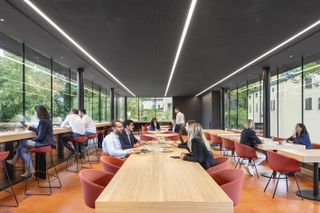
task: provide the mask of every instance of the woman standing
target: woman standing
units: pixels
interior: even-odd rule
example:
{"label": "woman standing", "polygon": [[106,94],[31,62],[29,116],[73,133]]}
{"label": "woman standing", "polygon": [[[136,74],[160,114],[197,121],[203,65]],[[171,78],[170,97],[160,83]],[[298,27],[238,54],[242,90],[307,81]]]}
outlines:
{"label": "woman standing", "polygon": [[289,138],[286,140],[289,142],[297,144],[305,145],[306,147],[306,149],[311,149],[312,147],[308,132],[305,125],[301,123],[297,123],[299,124],[296,124],[295,131],[293,135]]}
{"label": "woman standing", "polygon": [[197,123],[193,123],[187,128],[189,138],[187,144],[188,147],[191,152],[187,154],[185,153],[181,153],[180,158],[183,160],[189,161],[196,162],[200,163],[203,168],[207,169],[211,167],[215,164],[213,156],[210,145],[206,139],[204,135],[203,130],[201,124]]}
{"label": "woman standing", "polygon": [[56,145],[54,145],[53,132],[53,128],[51,123],[49,114],[47,110],[44,106],[40,105],[35,107],[35,111],[36,115],[39,120],[39,124],[38,124],[37,128],[32,127],[28,126],[29,131],[33,131],[36,133],[36,137],[31,140],[21,140],[19,143],[18,147],[16,149],[16,153],[13,159],[7,161],[9,164],[14,165],[19,157],[20,157],[24,160],[25,168],[26,169],[25,173],[20,176],[24,177],[28,177],[30,176],[34,173],[34,169],[32,165],[32,160],[30,154],[28,153],[29,149],[35,148],[38,147],[50,145],[53,147]]}

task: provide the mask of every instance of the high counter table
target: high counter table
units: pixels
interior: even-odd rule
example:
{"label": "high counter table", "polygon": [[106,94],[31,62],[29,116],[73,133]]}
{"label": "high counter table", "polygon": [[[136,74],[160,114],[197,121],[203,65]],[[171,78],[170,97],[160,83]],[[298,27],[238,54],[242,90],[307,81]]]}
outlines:
{"label": "high counter table", "polygon": [[189,162],[171,158],[172,155],[178,155],[183,150],[175,148],[173,153],[162,153],[158,150],[154,150],[149,153],[143,154],[132,154],[129,157],[108,185],[97,199],[95,209],[96,212],[121,213],[129,212],[134,213],[139,213],[143,212],[152,213],[164,213],[168,212],[173,213],[181,212],[186,213],[196,213],[219,212],[224,213],[229,212],[233,212],[233,204],[231,200],[218,185],[198,163]]}

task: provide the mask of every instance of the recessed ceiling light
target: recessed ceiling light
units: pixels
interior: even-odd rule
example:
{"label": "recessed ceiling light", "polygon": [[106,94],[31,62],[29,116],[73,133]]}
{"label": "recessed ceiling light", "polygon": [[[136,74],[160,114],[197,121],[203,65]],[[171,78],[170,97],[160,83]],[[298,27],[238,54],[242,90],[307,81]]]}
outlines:
{"label": "recessed ceiling light", "polygon": [[273,53],[277,50],[294,40],[307,32],[314,28],[320,24],[320,20],[319,20],[315,22],[301,31],[297,33],[281,43],[264,53],[251,61],[233,72],[220,80],[216,82],[207,88],[195,95],[198,96],[206,92],[212,88],[218,85],[234,76],[260,60]]}
{"label": "recessed ceiling light", "polygon": [[197,0],[192,0],[187,17],[184,27],[181,37],[176,54],[174,61],[169,78],[165,92],[164,96],[166,97],[170,86],[173,75],[175,71],[176,66],[179,58],[184,41],[187,33],[188,27],[189,27],[192,16],[197,2]]}
{"label": "recessed ceiling light", "polygon": [[0,18],[0,21],[2,22],[6,21],[2,18]]}
{"label": "recessed ceiling light", "polygon": [[289,57],[292,58],[294,56],[290,55]]}
{"label": "recessed ceiling light", "polygon": [[109,71],[86,50],[78,43],[71,37],[61,28],[54,22],[42,11],[35,5],[29,0],[24,0],[25,3],[29,6],[39,15],[44,19],[61,34],[70,42],[92,61],[100,68],[104,71],[117,83],[131,94],[131,95],[136,96],[131,90],[130,90],[118,79]]}
{"label": "recessed ceiling light", "polygon": [[63,59],[65,57],[61,56],[60,58]]}

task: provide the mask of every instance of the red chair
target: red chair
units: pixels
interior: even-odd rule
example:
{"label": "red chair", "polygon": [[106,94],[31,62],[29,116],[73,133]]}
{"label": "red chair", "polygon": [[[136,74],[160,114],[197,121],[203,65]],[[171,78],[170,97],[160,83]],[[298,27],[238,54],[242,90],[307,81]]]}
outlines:
{"label": "red chair", "polygon": [[316,144],[312,143],[311,146],[312,144],[312,149],[320,149],[320,144]]}
{"label": "red chair", "polygon": [[100,159],[101,163],[102,161],[102,166],[104,171],[109,172],[113,174],[116,174],[120,168],[123,164],[124,162],[125,161],[114,157],[108,156],[101,156]]}
{"label": "red chair", "polygon": [[180,135],[176,134],[171,136],[167,136],[166,135],[165,140],[178,141],[179,141],[179,136]]}
{"label": "red chair", "polygon": [[279,142],[279,141],[283,142],[281,141],[286,140],[286,138],[277,137],[273,137],[273,141]]}
{"label": "red chair", "polygon": [[256,171],[256,173],[259,179],[259,175],[254,159],[258,159],[256,152],[257,151],[253,148],[239,143],[235,143],[235,150],[236,154],[239,158],[236,164],[235,169],[239,164],[239,168],[241,168],[243,160],[248,158],[249,162],[253,162],[253,165]]}
{"label": "red chair", "polygon": [[148,131],[148,127],[144,125],[143,127],[142,125],[142,132],[145,133]]}
{"label": "red chair", "polygon": [[[87,142],[88,138],[89,137],[83,136],[82,137],[78,137],[69,139],[69,142],[75,143],[79,143],[78,146],[80,146],[84,143]],[[78,154],[80,153],[77,153],[76,157],[75,155],[76,166],[76,170],[72,170],[68,169],[69,158],[67,158],[66,167],[66,171],[68,171],[75,172],[75,173],[79,172],[79,158]],[[84,163],[82,159],[80,161],[80,167],[83,168],[83,165]],[[84,154],[89,158],[89,152],[86,151]],[[91,169],[92,168],[91,161],[88,161],[90,165]]]}
{"label": "red chair", "polygon": [[[18,201],[14,190],[11,182],[11,179],[8,173],[5,163],[5,161],[8,157],[10,152],[8,151],[2,151],[4,152],[0,152],[0,161],[2,164],[3,169],[10,186],[11,190],[12,191],[4,190],[5,191],[13,195],[14,199],[15,199],[16,205],[12,207],[18,207]],[[6,205],[0,205],[1,206],[8,206]]]}
{"label": "red chair", "polygon": [[84,200],[85,204],[89,207],[91,208],[95,208],[95,202],[98,197],[114,176],[113,174],[107,172],[94,169],[86,169],[88,170],[84,170],[80,171],[79,176],[81,185],[83,190]]}
{"label": "red chair", "polygon": [[287,191],[288,193],[288,182],[289,174],[293,174],[293,176],[297,185],[300,196],[303,201],[303,197],[301,195],[300,187],[296,177],[295,173],[301,171],[300,166],[300,162],[296,160],[271,151],[267,151],[268,160],[269,166],[272,170],[279,173],[278,177],[270,176],[270,177],[264,191],[265,192],[271,180],[271,178],[277,179],[277,181],[275,189],[273,194],[273,198],[275,196],[279,181],[281,178],[282,180],[281,175],[284,175],[286,180],[286,185]]}
{"label": "red chair", "polygon": [[222,138],[220,136],[214,135],[212,134],[210,138],[211,144],[214,145],[219,145],[220,149],[220,152],[222,152]]}
{"label": "red chair", "polygon": [[243,184],[244,175],[242,170],[238,169],[226,169],[228,170],[224,170],[211,174],[212,177],[223,190],[230,198],[233,202],[233,206],[235,206],[239,203],[240,199],[241,192]]}
{"label": "red chair", "polygon": [[206,140],[210,141],[211,139],[211,135],[209,133],[205,132],[204,131],[204,135],[206,139]]}
{"label": "red chair", "polygon": [[[92,141],[92,149],[95,151],[97,159],[95,161],[91,161],[89,155],[88,156],[88,161],[93,162],[99,162],[98,144],[98,142],[97,144],[98,138],[96,141],[97,136],[98,137],[99,132],[98,130],[96,134],[91,134],[87,136],[88,138],[88,146],[90,145],[89,142],[90,141]],[[105,131],[103,130],[102,130],[103,132]]]}
{"label": "red chair", "polygon": [[[49,193],[28,193],[27,190],[28,182],[28,178],[25,178],[25,185],[24,194],[27,195],[51,195],[52,193],[52,188],[61,188],[62,186],[58,173],[53,160],[52,147],[49,145],[46,146],[44,146],[30,149],[29,152],[31,155],[34,154],[46,154],[46,153],[50,154],[50,161],[51,167],[55,169],[54,170],[55,174],[51,174],[50,175],[49,170],[47,165],[44,166],[46,167],[45,171],[37,170],[35,171],[36,179],[38,182],[38,187],[41,188],[49,188]],[[48,181],[48,186],[40,186],[41,173],[42,174],[44,174],[44,181]],[[57,179],[59,184],[56,186],[52,186],[51,183],[52,179],[50,178],[53,177],[55,181]],[[40,168],[40,164],[45,162],[40,162],[38,159],[36,168]],[[28,162],[31,163],[31,162],[32,161]],[[31,158],[32,160],[32,155]]]}
{"label": "red chair", "polygon": [[141,134],[143,135],[140,135],[140,141],[151,141],[156,139],[150,136],[146,135]]}
{"label": "red chair", "polygon": [[224,154],[225,156],[229,150],[230,152],[231,150],[231,156],[234,157],[235,160],[235,153],[234,155],[235,148],[235,144],[234,146],[235,142],[233,140],[228,138],[222,137],[222,147],[225,149]]}
{"label": "red chair", "polygon": [[207,172],[208,172],[210,176],[212,176],[211,174],[227,169],[229,169],[231,166],[231,162],[230,158],[229,158],[225,156],[223,156],[214,158],[215,159],[215,163],[216,165],[208,169],[207,168]]}

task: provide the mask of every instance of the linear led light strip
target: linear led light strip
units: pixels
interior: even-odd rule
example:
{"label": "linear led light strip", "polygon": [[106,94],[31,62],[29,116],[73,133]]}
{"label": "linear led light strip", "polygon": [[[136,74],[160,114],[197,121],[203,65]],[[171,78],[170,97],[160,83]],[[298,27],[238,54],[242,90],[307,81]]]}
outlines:
{"label": "linear led light strip", "polygon": [[171,71],[164,96],[166,97],[172,80],[173,75],[175,71],[176,66],[180,55],[181,51],[186,35],[194,10],[197,2],[197,0],[192,0],[187,17],[182,34],[179,44],[174,61]]}
{"label": "linear led light strip", "polygon": [[59,32],[68,40],[75,46],[84,54],[89,58],[98,66],[108,74],[111,78],[128,91],[131,95],[136,96],[133,92],[132,92],[110,72],[101,64],[91,55],[74,40],[64,31],[55,23],[43,12],[29,0],[24,0],[25,3],[29,6],[38,14],[44,19]]}
{"label": "linear led light strip", "polygon": [[195,96],[197,97],[202,94],[214,87],[229,79],[240,72],[247,68],[251,65],[255,63],[265,57],[269,55],[277,50],[295,39],[314,28],[320,24],[320,20],[317,21],[301,31],[291,37],[268,51],[256,58],[227,76],[218,81],[196,95]]}

